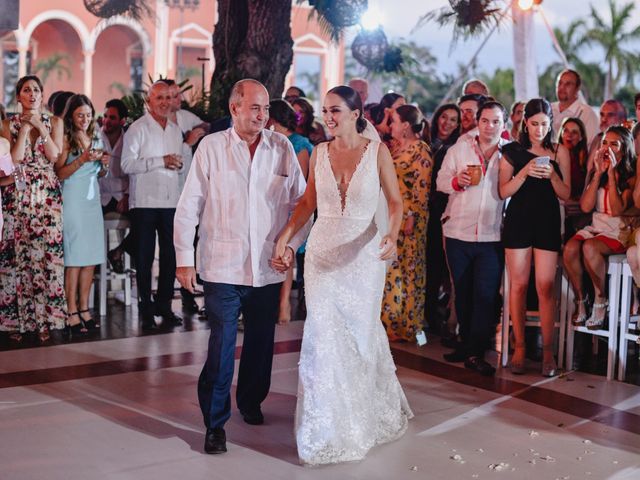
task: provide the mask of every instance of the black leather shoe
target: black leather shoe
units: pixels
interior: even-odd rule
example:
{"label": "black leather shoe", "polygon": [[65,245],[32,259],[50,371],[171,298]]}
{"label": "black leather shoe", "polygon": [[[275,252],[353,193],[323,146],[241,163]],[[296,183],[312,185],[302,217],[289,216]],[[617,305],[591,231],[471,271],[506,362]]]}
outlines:
{"label": "black leather shoe", "polygon": [[182,288],[180,289],[181,295],[181,299],[182,307],[183,311],[192,314],[198,313],[199,307],[195,300],[194,295],[186,289]]}
{"label": "black leather shoe", "polygon": [[252,412],[244,411],[240,411],[241,414],[245,423],[252,425],[260,425],[264,423],[264,417],[260,409],[256,410],[258,411]]}
{"label": "black leather shoe", "polygon": [[460,350],[453,350],[455,351],[445,354],[443,354],[443,358],[448,362],[453,363],[458,363],[463,362],[466,360],[468,356],[464,351]]}
{"label": "black leather shoe", "polygon": [[204,451],[209,454],[218,454],[227,452],[226,441],[226,436],[225,432],[223,428],[208,428],[205,436]]}
{"label": "black leather shoe", "polygon": [[140,321],[141,327],[143,331],[150,331],[157,330],[158,328],[155,322],[155,320],[153,314],[141,314],[140,317]]}
{"label": "black leather shoe", "polygon": [[168,311],[166,312],[160,313],[163,319],[163,324],[169,326],[179,326],[183,324],[182,318],[178,316],[173,312],[172,311]]}
{"label": "black leather shoe", "polygon": [[479,373],[484,376],[492,376],[496,373],[496,369],[483,359],[477,356],[473,356],[466,359],[464,363],[465,367],[469,369],[473,370]]}

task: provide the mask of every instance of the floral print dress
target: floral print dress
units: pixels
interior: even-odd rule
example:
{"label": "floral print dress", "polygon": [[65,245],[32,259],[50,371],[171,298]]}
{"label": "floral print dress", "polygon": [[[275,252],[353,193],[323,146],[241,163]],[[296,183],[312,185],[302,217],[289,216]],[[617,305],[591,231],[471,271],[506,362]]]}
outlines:
{"label": "floral print dress", "polygon": [[[403,201],[403,220],[398,239],[398,255],[387,272],[381,317],[390,340],[414,340],[416,333],[422,329],[424,318],[426,275],[426,232],[428,219],[427,200],[431,186],[432,162],[428,145],[421,141],[402,151],[395,149],[393,156],[401,194]],[[405,235],[404,226],[409,216],[413,216],[414,222],[413,232],[409,235]]]}
{"label": "floral print dress", "polygon": [[[21,333],[30,332],[44,332],[48,329],[62,329],[65,325],[66,298],[64,292],[64,274],[62,228],[62,201],[60,183],[54,171],[54,164],[46,158],[43,139],[39,136],[33,145],[28,138],[23,163],[26,180],[26,188],[20,192],[14,184],[2,188],[2,208],[5,220],[0,251],[0,331]],[[16,115],[10,121],[11,142],[16,142],[21,125],[20,116]],[[47,129],[51,130],[51,119],[46,115],[42,115],[41,119]]]}

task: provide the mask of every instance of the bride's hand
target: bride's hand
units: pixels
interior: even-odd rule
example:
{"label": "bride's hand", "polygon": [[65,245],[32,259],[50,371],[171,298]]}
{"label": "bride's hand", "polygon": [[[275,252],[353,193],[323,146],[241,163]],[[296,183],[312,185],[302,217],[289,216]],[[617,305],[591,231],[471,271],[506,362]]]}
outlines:
{"label": "bride's hand", "polygon": [[286,244],[282,239],[281,239],[276,242],[272,256],[270,260],[270,264],[273,269],[281,273],[286,272],[290,267],[292,263],[293,259],[293,251],[291,247]]}
{"label": "bride's hand", "polygon": [[384,261],[389,260],[394,258],[397,252],[397,241],[393,239],[390,235],[385,235],[382,239],[379,246],[380,250],[380,259]]}

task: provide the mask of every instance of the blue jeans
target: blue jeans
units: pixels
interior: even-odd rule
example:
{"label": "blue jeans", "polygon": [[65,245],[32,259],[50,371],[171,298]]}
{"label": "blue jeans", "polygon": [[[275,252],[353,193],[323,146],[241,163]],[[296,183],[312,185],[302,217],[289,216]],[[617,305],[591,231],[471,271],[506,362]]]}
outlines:
{"label": "blue jeans", "polygon": [[450,269],[455,291],[455,307],[464,349],[466,355],[483,357],[493,335],[500,311],[499,290],[504,267],[504,251],[501,242],[468,242],[446,237],[445,244],[447,261]]}
{"label": "blue jeans", "polygon": [[250,413],[258,411],[270,388],[275,326],[278,317],[281,283],[259,287],[255,287],[218,283],[204,282],[205,308],[210,328],[207,359],[200,375],[198,386],[198,397],[206,428],[222,428],[231,415],[231,390],[234,368],[238,315],[243,313],[244,335],[236,395],[237,406],[240,410]]}

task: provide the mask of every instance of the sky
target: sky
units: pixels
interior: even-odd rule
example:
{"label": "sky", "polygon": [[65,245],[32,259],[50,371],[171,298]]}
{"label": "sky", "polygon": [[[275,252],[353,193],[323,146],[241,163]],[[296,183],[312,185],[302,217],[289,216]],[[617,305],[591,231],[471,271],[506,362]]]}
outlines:
{"label": "sky", "polygon": [[[468,62],[482,41],[482,37],[472,39],[466,42],[460,41],[450,53],[452,27],[442,28],[434,22],[428,23],[412,34],[410,32],[419,17],[429,11],[448,5],[447,0],[369,0],[369,6],[379,10],[383,28],[391,41],[401,38],[414,41],[418,44],[428,46],[438,59],[438,67],[442,72],[453,73],[458,71],[457,64]],[[599,13],[608,18],[608,0],[543,0],[542,9],[552,27],[559,27],[563,29],[573,20],[579,18],[587,18],[591,15],[589,5],[592,4]],[[505,22],[504,26],[494,33],[478,57],[478,70],[491,74],[496,68],[513,68],[513,30],[511,22]],[[538,73],[542,73],[548,64],[559,61],[559,57],[552,45],[550,36],[539,13],[534,16],[535,32],[536,57]],[[595,47],[586,47],[581,52],[585,60],[599,62],[603,61],[603,51]],[[640,24],[640,0],[617,0],[619,6],[632,1],[637,4],[630,24],[634,27]]]}

